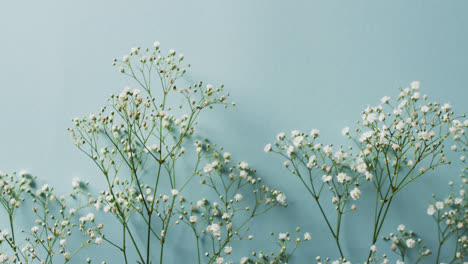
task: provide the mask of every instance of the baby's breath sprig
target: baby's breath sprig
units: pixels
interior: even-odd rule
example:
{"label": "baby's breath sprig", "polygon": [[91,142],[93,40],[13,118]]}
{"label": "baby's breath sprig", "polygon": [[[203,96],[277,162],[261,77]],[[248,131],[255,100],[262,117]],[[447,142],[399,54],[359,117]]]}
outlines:
{"label": "baby's breath sprig", "polygon": [[[307,241],[311,240],[311,236],[310,233],[306,232],[302,235],[300,233],[300,228],[297,226],[296,231],[295,238],[292,238],[290,232],[282,233],[278,233],[277,238],[273,232],[269,234],[275,238],[276,245],[280,248],[278,252],[271,252],[267,254],[262,251],[256,252],[252,252],[252,257],[248,258],[247,257],[241,260],[241,263],[247,263],[270,264],[286,264],[290,261],[296,250],[300,247]],[[293,244],[292,249],[288,249],[289,244]]]}
{"label": "baby's breath sprig", "polygon": [[[255,170],[249,167],[248,163],[242,161],[235,164],[232,160],[232,155],[228,152],[224,152],[222,147],[196,140],[195,146],[201,161],[206,165],[196,173],[201,177],[200,182],[216,194],[217,199],[208,200],[204,198],[194,203],[190,202],[190,209],[186,208],[185,200],[180,200],[180,220],[187,224],[193,231],[197,246],[198,258],[198,263],[201,263],[200,256],[201,250],[205,251],[204,255],[209,263],[223,263],[232,253],[231,243],[235,241],[250,240],[254,238],[249,233],[250,228],[245,226],[254,218],[267,212],[277,206],[288,206],[285,202],[285,195],[280,191],[272,189],[262,183],[262,179],[255,176]],[[200,240],[209,238],[211,246],[208,251],[200,247]]]}
{"label": "baby's breath sprig", "polygon": [[[139,47],[134,48],[120,60],[114,59],[114,65],[118,67],[120,72],[130,77],[138,85],[137,89],[126,88],[119,94],[112,94],[108,100],[108,104],[95,114],[90,114],[88,118],[73,118],[74,128],[69,129],[76,146],[96,164],[101,171],[107,183],[107,190],[102,191],[96,201],[98,208],[102,203],[105,211],[112,213],[122,226],[122,245],[107,240],[122,252],[125,263],[129,262],[127,254],[127,242],[135,249],[140,263],[150,264],[152,239],[156,239],[160,247],[159,262],[163,263],[164,247],[174,213],[174,206],[178,192],[186,186],[193,176],[186,179],[176,173],[177,162],[186,152],[184,145],[187,138],[194,134],[200,113],[217,105],[229,106],[227,99],[229,94],[225,93],[223,85],[216,86],[200,82],[184,87],[180,80],[185,76],[190,65],[184,64],[184,55],[176,56],[176,51],[172,50],[165,54],[161,51],[159,42],[155,42],[152,48],[143,49]],[[129,224],[135,216],[146,222],[146,240],[143,246],[138,243]],[[167,200],[160,190],[171,191],[172,195]],[[169,186],[161,186],[163,176],[169,181]]]}
{"label": "baby's breath sprig", "polygon": [[[317,205],[323,217],[336,244],[341,257],[343,258],[343,254],[340,241],[340,236],[342,217],[345,213],[356,210],[356,204],[349,205],[349,203],[360,198],[361,192],[359,188],[361,175],[369,180],[373,177],[366,170],[366,165],[362,159],[341,148],[334,152],[332,145],[323,145],[317,141],[321,132],[317,129],[311,129],[310,135],[296,130],[291,131],[291,135],[289,138],[284,132],[277,134],[277,140],[273,144],[267,144],[264,149],[265,152],[270,152],[278,154],[285,158],[284,166],[290,171],[290,173],[297,176]],[[322,195],[325,189],[332,194],[331,202],[335,208],[335,212],[327,212],[322,204],[324,199]],[[333,214],[336,214],[336,224],[333,223]]]}
{"label": "baby's breath sprig", "polygon": [[[388,96],[382,97],[380,105],[366,108],[362,115],[362,122],[358,121],[361,126],[355,130],[359,134],[355,137],[349,136],[349,129],[343,130],[344,134],[355,141],[360,150],[360,155],[367,165],[369,171],[374,177],[371,183],[375,188],[376,192],[374,214],[374,224],[371,245],[375,244],[382,228],[393,199],[405,186],[441,165],[448,164],[444,152],[444,144],[453,129],[452,121],[456,119],[451,105],[428,101],[427,95],[421,95],[419,91],[420,87],[419,82],[411,82],[411,88],[400,89],[397,99],[393,101]],[[373,254],[370,250],[368,258]]]}
{"label": "baby's breath sprig", "polygon": [[11,207],[4,207],[10,219],[10,229],[3,229],[0,238],[0,245],[6,243],[12,252],[10,258],[7,252],[0,252],[1,263],[9,260],[12,263],[35,263],[48,264],[60,262],[67,263],[83,249],[89,246],[101,244],[102,239],[98,234],[103,225],[96,225],[94,214],[89,213],[85,216],[79,216],[88,209],[91,203],[84,192],[78,179],[73,179],[73,190],[69,194],[58,197],[53,187],[46,183],[37,189],[35,178],[28,173],[23,171],[18,174],[7,175],[2,173],[0,177],[2,192],[1,199],[3,204],[8,195],[16,197],[9,200],[11,205],[18,208],[26,204],[32,206],[32,219],[34,219],[29,230],[22,229],[18,240],[18,233],[14,225],[15,214]]}
{"label": "baby's breath sprig", "polygon": [[468,119],[463,122],[454,119],[451,129],[451,133],[456,144],[451,146],[451,150],[460,155],[460,162],[463,168],[460,175],[461,184],[457,186],[453,181],[449,181],[450,193],[447,198],[443,199],[439,198],[436,194],[433,194],[434,202],[430,204],[427,210],[427,214],[432,216],[437,227],[437,236],[438,246],[436,254],[436,261],[438,264],[442,256],[443,249],[451,242],[454,242],[454,251],[444,250],[451,253],[446,261],[450,263],[455,263],[464,259],[468,254],[468,207],[467,180],[466,175],[468,171],[466,164],[466,155],[468,143],[467,136],[465,131],[468,126]]}
{"label": "baby's breath sprig", "polygon": [[426,247],[421,238],[416,235],[413,231],[407,231],[406,225],[400,224],[397,228],[397,233],[390,233],[389,236],[383,238],[383,240],[391,243],[391,250],[399,256],[403,264],[408,257],[410,251],[414,251],[413,249],[417,250],[416,254],[418,258],[410,263],[421,263],[423,258],[433,253],[432,251]]}

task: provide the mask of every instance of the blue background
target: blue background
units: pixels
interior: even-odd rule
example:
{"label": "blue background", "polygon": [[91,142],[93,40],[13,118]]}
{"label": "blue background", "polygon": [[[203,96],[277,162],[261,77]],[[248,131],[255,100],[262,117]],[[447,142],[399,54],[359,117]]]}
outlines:
{"label": "blue background", "polygon": [[[277,210],[262,218],[253,226],[258,234],[293,230],[298,225],[312,234],[313,240],[298,252],[298,263],[316,255],[336,257],[334,245],[317,210],[298,182],[281,167],[282,159],[263,153],[263,146],[280,131],[321,129],[324,142],[345,143],[340,129],[360,118],[360,112],[369,104],[377,104],[383,95],[397,96],[396,86],[407,86],[413,79],[422,81],[422,92],[442,102],[450,102],[458,112],[466,112],[468,55],[468,2],[464,1],[270,1],[62,1],[5,1],[0,4],[1,41],[0,46],[0,121],[0,168],[5,171],[25,169],[56,186],[69,186],[73,177],[87,179],[95,186],[101,183],[99,172],[73,145],[66,130],[72,117],[87,115],[101,107],[109,93],[120,91],[129,82],[111,66],[112,58],[119,58],[135,45],[150,46],[155,39],[160,41],[164,50],[172,48],[184,53],[187,61],[193,65],[189,78],[226,85],[238,107],[229,110],[211,111],[202,117],[198,133],[222,145],[236,157],[248,161],[270,185],[280,187],[286,192],[290,206],[284,210]],[[446,192],[448,179],[456,177],[458,170],[445,170],[428,176],[409,186],[395,202],[382,234],[389,234],[400,222],[422,233],[430,248],[435,249],[434,225],[425,212],[433,191]],[[362,260],[356,258],[369,248],[371,223],[361,222],[370,213],[362,203],[360,214],[353,214],[345,219],[344,249],[355,263]],[[272,244],[268,235],[258,236],[255,241],[237,245],[234,251],[245,256],[253,248],[269,248]],[[191,248],[173,255],[167,254],[168,263],[177,263],[192,256]],[[120,263],[120,256],[106,248],[100,255],[110,263]]]}

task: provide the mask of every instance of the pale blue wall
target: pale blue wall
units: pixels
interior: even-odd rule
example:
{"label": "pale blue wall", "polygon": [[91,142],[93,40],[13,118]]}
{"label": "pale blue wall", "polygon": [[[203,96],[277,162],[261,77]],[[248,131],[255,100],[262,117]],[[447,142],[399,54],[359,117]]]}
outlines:
{"label": "pale blue wall", "polygon": [[[203,118],[199,132],[222,145],[236,156],[246,160],[273,186],[282,186],[286,178],[292,178],[281,167],[281,160],[262,153],[263,146],[282,130],[319,128],[328,142],[342,143],[341,128],[359,118],[361,109],[376,102],[384,95],[395,95],[395,87],[417,79],[422,82],[423,92],[439,100],[453,104],[456,110],[467,112],[468,40],[468,2],[464,1],[250,1],[109,1],[4,1],[0,8],[1,39],[0,44],[0,119],[2,123],[0,134],[0,169],[10,171],[25,168],[57,186],[70,183],[70,179],[77,176],[98,185],[98,171],[73,145],[66,130],[72,117],[85,115],[100,108],[109,93],[118,91],[128,83],[111,65],[112,59],[126,53],[130,47],[137,45],[148,46],[158,39],[165,49],[174,48],[184,53],[192,66],[191,78],[224,83],[239,106],[229,111],[211,112]],[[283,186],[291,206],[285,210],[279,210],[260,220],[266,222],[256,226],[259,232],[293,230],[297,224],[313,234],[314,241],[297,253],[302,260],[318,255],[335,255],[332,243],[314,205],[304,207],[301,202],[310,201],[297,181],[291,179],[290,184]],[[410,186],[392,206],[401,210],[390,214],[384,234],[393,231],[398,223],[405,223],[429,236],[433,227],[425,212],[431,194],[440,183],[444,185],[453,174],[431,176]],[[351,230],[344,233],[345,251],[355,257],[357,248],[368,248],[369,226],[357,225],[361,219],[352,217],[344,226]],[[269,236],[240,246],[240,251],[267,243]],[[188,256],[182,254],[171,259],[176,262]],[[119,263],[118,258],[108,256],[109,263]]]}

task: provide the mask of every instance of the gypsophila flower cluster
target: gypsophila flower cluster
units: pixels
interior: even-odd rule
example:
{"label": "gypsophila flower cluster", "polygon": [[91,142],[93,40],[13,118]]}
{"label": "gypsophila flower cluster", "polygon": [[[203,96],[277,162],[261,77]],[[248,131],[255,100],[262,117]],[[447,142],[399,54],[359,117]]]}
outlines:
{"label": "gypsophila flower cluster", "polygon": [[411,251],[416,251],[417,258],[410,263],[420,263],[423,259],[425,257],[433,253],[432,251],[425,246],[421,238],[416,235],[412,230],[408,231],[405,225],[401,224],[397,227],[397,233],[390,233],[389,236],[383,238],[383,240],[391,243],[390,249],[394,252],[399,256],[401,262],[405,263],[405,259],[408,260],[410,250]]}
{"label": "gypsophila flower cluster", "polygon": [[[276,234],[272,232],[269,234],[276,239],[276,244],[279,248],[279,252],[274,252],[266,253],[262,251],[256,252],[252,252],[252,257],[246,257],[241,260],[241,263],[247,263],[270,264],[285,264],[290,263],[289,261],[294,254],[296,250],[300,247],[306,242],[312,239],[310,233],[306,232],[301,235],[299,226],[296,230],[295,238],[292,238],[289,232]],[[289,243],[294,245],[292,249],[288,249]]]}
{"label": "gypsophila flower cluster", "polygon": [[433,195],[435,202],[430,204],[427,209],[427,214],[433,217],[437,231],[438,247],[436,253],[437,263],[441,259],[441,254],[450,242],[451,240],[455,240],[455,248],[451,257],[448,261],[454,263],[468,255],[468,230],[466,226],[468,225],[468,207],[466,189],[466,185],[461,185],[459,191],[454,191],[454,183],[450,182],[449,184],[452,189],[449,196],[445,199],[437,199],[436,195]]}
{"label": "gypsophila flower cluster", "polygon": [[[357,145],[357,152],[350,148],[345,151],[342,147],[335,150],[332,144],[325,145],[315,141],[320,135],[319,129],[312,129],[309,134],[294,129],[289,135],[282,132],[278,134],[275,142],[264,147],[264,151],[276,153],[287,159],[283,164],[292,174],[297,176],[308,192],[314,199],[336,244],[343,261],[344,255],[340,245],[339,233],[343,214],[351,209],[356,211],[356,205],[346,206],[351,201],[358,200],[362,195],[360,184],[370,184],[375,190],[375,200],[373,234],[366,263],[389,262],[384,253],[381,258],[376,255],[376,243],[393,199],[405,186],[441,165],[448,164],[444,152],[444,143],[452,134],[456,140],[463,141],[461,135],[465,135],[463,128],[468,125],[468,120],[464,123],[458,121],[452,110],[452,105],[429,101],[427,96],[420,93],[420,82],[414,81],[409,88],[399,89],[399,93],[395,100],[385,95],[377,106],[369,106],[362,112],[362,120],[358,121],[355,129],[346,126],[341,133]],[[332,202],[337,212],[335,218],[324,209],[321,200],[323,190],[330,190]],[[465,155],[459,159],[465,161]]]}
{"label": "gypsophila flower cluster", "polygon": [[[69,130],[76,146],[90,158],[100,169],[107,182],[107,190],[100,191],[100,195],[96,200],[95,207],[111,213],[122,225],[122,245],[112,244],[123,253],[124,261],[128,263],[127,248],[127,237],[137,253],[139,263],[150,263],[151,257],[150,251],[152,238],[156,238],[163,249],[171,220],[174,216],[173,207],[178,193],[187,184],[191,177],[183,184],[176,184],[177,177],[175,171],[176,163],[186,152],[184,145],[187,138],[194,134],[197,119],[200,113],[216,105],[228,106],[227,99],[228,95],[223,92],[223,85],[217,86],[200,82],[184,87],[178,81],[185,76],[189,65],[184,64],[184,55],[177,56],[175,50],[170,50],[166,55],[161,51],[159,42],[155,42],[152,48],[143,49],[139,47],[134,48],[120,60],[114,60],[114,65],[119,66],[119,71],[133,79],[139,88],[133,89],[127,87],[120,93],[111,95],[106,106],[97,113],[92,113],[86,118],[73,118],[75,127]],[[133,216],[138,216],[147,223],[146,246],[139,246],[128,223]],[[167,194],[161,193],[160,180],[163,176],[168,178],[171,192]],[[153,166],[155,173],[144,179],[144,169]],[[163,227],[157,231],[153,225],[156,220]],[[160,263],[164,255],[160,253]]]}
{"label": "gypsophila flower cluster", "polygon": [[[369,171],[373,176],[372,184],[376,192],[373,234],[371,245],[376,243],[392,201],[397,194],[406,186],[423,175],[441,165],[448,163],[443,152],[445,142],[453,129],[452,123],[455,119],[451,105],[428,101],[428,95],[421,95],[419,82],[412,82],[410,88],[401,89],[399,94],[394,101],[387,97],[383,97],[380,104],[374,107],[367,107],[362,115],[362,121],[357,122],[362,126],[355,130],[357,134],[353,137],[346,131],[345,135],[353,139],[359,147],[360,156],[367,165]],[[373,253],[369,250],[369,257]]]}
{"label": "gypsophila flower cluster", "polygon": [[[8,215],[11,228],[2,230],[0,237],[0,245],[7,245],[9,250],[0,252],[1,263],[55,263],[59,262],[68,263],[79,252],[88,246],[102,244],[102,239],[99,232],[105,225],[96,223],[94,215],[90,213],[83,215],[94,201],[88,199],[88,195],[83,192],[78,179],[73,179],[73,191],[66,195],[57,196],[53,187],[47,184],[37,187],[36,178],[23,171],[18,174],[7,175],[2,173],[0,177],[2,192],[1,200],[3,207]],[[15,225],[15,210],[24,206],[31,206],[32,220],[30,229],[18,229]],[[8,195],[13,196],[8,204],[4,201]]]}
{"label": "gypsophila flower cluster", "polygon": [[[249,163],[242,161],[235,163],[230,152],[224,152],[222,146],[218,149],[216,145],[200,141],[195,142],[196,151],[204,165],[197,173],[200,177],[200,183],[206,186],[217,194],[218,199],[210,200],[203,198],[195,202],[187,203],[184,199],[180,199],[180,214],[179,219],[185,223],[192,229],[197,246],[198,257],[200,262],[200,252],[202,252],[208,263],[229,263],[232,251],[231,242],[245,240],[252,240],[253,236],[249,232],[250,228],[246,226],[253,218],[266,213],[274,207],[279,206],[288,206],[285,202],[285,195],[280,191],[271,188],[263,184],[261,178],[255,177],[255,170],[249,167]],[[206,236],[211,242],[207,250],[200,247],[200,243]]]}
{"label": "gypsophila flower cluster", "polygon": [[[228,97],[223,85],[214,85],[200,81],[190,85],[185,84],[189,64],[185,64],[184,56],[172,49],[164,53],[156,40],[151,48],[136,47],[113,64],[121,74],[129,77],[135,84],[109,96],[106,106],[83,118],[72,118],[73,126],[69,131],[75,145],[98,167],[105,186],[96,193],[88,193],[88,183],[76,178],[71,179],[71,192],[60,196],[50,184],[39,184],[35,178],[25,171],[10,174],[0,173],[0,201],[9,226],[0,228],[0,263],[27,264],[75,263],[85,248],[106,244],[122,255],[121,263],[164,263],[173,229],[183,226],[193,234],[197,254],[186,263],[230,264],[235,263],[283,264],[295,263],[294,253],[314,237],[296,227],[295,236],[288,233],[270,233],[278,247],[277,251],[254,251],[249,254],[236,251],[235,242],[255,239],[248,223],[274,209],[288,206],[289,198],[280,190],[267,186],[246,161],[234,160],[231,154],[207,139],[199,140],[196,130],[201,113],[216,106],[229,106]],[[352,148],[320,143],[320,130],[280,132],[273,143],[265,144],[264,151],[282,156],[285,169],[298,180],[319,210],[340,255],[339,259],[314,255],[316,264],[351,264],[341,245],[344,216],[357,210],[361,199],[375,198],[375,206],[369,210],[373,213],[372,236],[359,263],[390,264],[386,251],[393,251],[398,257],[397,264],[420,263],[433,253],[437,263],[464,263],[468,253],[467,178],[466,153],[468,149],[468,120],[462,120],[466,115],[456,116],[450,104],[430,101],[420,91],[420,83],[416,81],[393,97],[384,96],[376,106],[368,106],[354,128],[346,127],[340,132],[352,143]],[[460,186],[450,181],[451,193],[443,199],[433,194],[434,201],[426,209],[436,224],[438,248],[432,252],[415,233],[402,224],[397,227],[397,231],[383,238],[391,247],[381,247],[377,240],[396,196],[410,183],[442,165],[449,164],[444,153],[448,140],[455,141],[451,147],[463,165]],[[20,211],[28,210],[31,215],[24,219],[30,226],[18,229],[16,220]],[[117,231],[105,229],[99,218],[113,219],[121,228]],[[94,263],[96,257],[87,257],[85,263]],[[451,245],[455,245],[448,254],[441,254]],[[189,193],[194,183],[197,193]],[[189,174],[186,168],[194,163]]]}
{"label": "gypsophila flower cluster", "polygon": [[[265,152],[277,153],[286,159],[284,165],[292,174],[297,176],[315,202],[318,206],[336,243],[341,256],[343,257],[340,242],[340,230],[342,215],[348,212],[356,210],[356,204],[349,205],[349,203],[360,199],[361,195],[361,191],[359,188],[359,182],[360,178],[369,180],[373,177],[367,170],[367,166],[363,160],[341,148],[334,150],[333,145],[325,145],[317,141],[321,132],[317,129],[312,129],[310,133],[306,133],[296,130],[292,130],[289,136],[282,132],[277,135],[276,141],[272,144],[267,144],[264,149]],[[325,212],[322,205],[324,197],[323,190],[330,192],[331,196],[330,200],[324,202],[329,202],[333,204],[335,208],[335,212]],[[331,226],[330,221],[331,215],[336,213],[338,221],[337,227]]]}

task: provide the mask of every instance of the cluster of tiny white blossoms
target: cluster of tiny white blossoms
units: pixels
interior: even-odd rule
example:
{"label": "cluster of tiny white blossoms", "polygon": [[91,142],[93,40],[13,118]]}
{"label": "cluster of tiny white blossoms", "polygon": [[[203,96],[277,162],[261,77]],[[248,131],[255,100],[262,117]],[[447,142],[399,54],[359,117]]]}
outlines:
{"label": "cluster of tiny white blossoms", "polygon": [[[379,105],[366,108],[362,114],[362,120],[357,122],[358,126],[353,134],[351,128],[346,127],[342,130],[342,134],[356,143],[358,149],[356,153],[351,147],[346,151],[339,147],[338,151],[333,151],[333,145],[325,145],[315,142],[321,132],[315,128],[308,134],[294,129],[289,137],[286,133],[279,133],[275,142],[265,146],[264,151],[278,153],[286,159],[284,166],[302,182],[317,204],[337,245],[342,260],[346,261],[340,246],[339,233],[340,224],[335,227],[330,226],[331,218],[323,208],[320,198],[324,189],[330,190],[337,214],[336,219],[338,223],[342,221],[341,217],[348,207],[344,206],[350,201],[361,198],[360,179],[364,180],[375,188],[376,196],[376,205],[371,246],[366,262],[387,262],[386,257],[380,258],[375,257],[376,243],[393,199],[406,185],[440,165],[450,164],[443,153],[444,143],[452,133],[456,140],[462,141],[460,135],[465,135],[463,128],[468,126],[468,121],[461,123],[454,115],[451,105],[429,101],[427,96],[420,93],[420,82],[414,81],[409,88],[399,89],[400,93],[394,100],[387,96],[383,97]],[[349,209],[355,210],[356,206],[352,204]],[[463,155],[460,160],[466,159]]]}
{"label": "cluster of tiny white blossoms", "polygon": [[[281,191],[275,190],[263,184],[261,178],[255,177],[255,170],[249,167],[248,163],[243,161],[234,163],[231,153],[223,151],[222,147],[196,140],[195,145],[200,161],[205,166],[197,173],[201,178],[200,183],[210,189],[218,198],[209,200],[204,198],[195,202],[190,202],[188,208],[184,200],[180,200],[179,219],[189,226],[192,230],[196,239],[197,249],[200,263],[200,252],[204,255],[208,263],[232,263],[229,259],[233,250],[230,242],[242,240],[253,240],[253,235],[249,234],[249,228],[245,225],[256,217],[266,213],[274,207],[279,206],[288,206],[285,202],[286,197]],[[206,237],[212,241],[207,249],[199,247],[200,243]]]}
{"label": "cluster of tiny white blossoms", "polygon": [[[134,48],[120,60],[113,60],[120,72],[135,81],[136,88],[125,87],[119,94],[111,94],[106,106],[84,118],[73,118],[74,127],[69,129],[75,145],[96,164],[105,179],[106,187],[95,196],[83,192],[87,184],[74,177],[71,193],[58,197],[52,187],[47,184],[37,187],[33,177],[24,171],[8,175],[0,172],[0,201],[8,217],[10,227],[0,229],[0,263],[39,263],[70,262],[83,249],[89,246],[98,246],[105,242],[122,254],[123,263],[155,263],[156,256],[162,264],[169,229],[184,223],[194,234],[198,258],[190,262],[214,264],[233,264],[234,241],[250,240],[254,238],[247,224],[254,218],[276,207],[287,207],[286,194],[266,186],[246,161],[233,162],[232,155],[207,141],[195,141],[196,161],[192,174],[184,175],[177,174],[181,157],[187,158],[188,138],[194,135],[200,113],[216,105],[229,106],[223,85],[216,86],[200,82],[181,88],[180,78],[184,78],[190,65],[184,64],[184,56],[172,49],[164,56],[157,41],[151,49]],[[312,129],[309,134],[294,129],[290,135],[279,133],[275,142],[266,145],[264,151],[278,154],[285,158],[283,166],[299,179],[318,207],[340,254],[339,260],[316,256],[317,264],[352,264],[344,255],[340,243],[340,232],[344,214],[357,210],[355,202],[362,197],[362,184],[372,185],[376,193],[372,241],[365,264],[389,264],[388,255],[379,253],[376,243],[393,199],[406,185],[440,165],[450,164],[443,153],[445,141],[451,134],[456,143],[450,149],[462,152],[460,162],[466,162],[468,120],[460,121],[454,115],[451,105],[428,101],[427,95],[421,95],[419,82],[413,82],[410,87],[401,90],[395,101],[385,95],[378,106],[366,107],[356,129],[345,127],[341,133],[357,145],[357,150],[319,143],[320,130]],[[442,248],[452,239],[456,246],[454,256],[447,263],[461,263],[468,254],[466,172],[466,166],[462,172],[462,185],[446,199],[438,199],[428,207],[427,213],[434,218],[438,228],[437,264]],[[290,263],[297,249],[312,238],[308,232],[302,234],[297,227],[295,239],[288,233],[271,234],[279,248],[278,252],[256,251],[240,260],[241,264],[254,263],[271,264]],[[405,225],[399,225],[396,231],[383,239],[392,243],[390,249],[401,257],[396,263],[404,264],[409,251],[418,250],[418,258],[410,263],[418,263],[432,252],[413,231],[406,231]],[[195,202],[185,199],[185,187],[196,177],[200,177],[201,188],[207,188],[212,194]],[[32,206],[33,224],[20,232],[15,228],[15,212],[29,202]],[[111,215],[122,227],[117,240],[113,234],[105,234],[104,225],[96,223],[95,212],[99,216],[101,209],[104,216]],[[157,83],[159,93],[154,88]]]}
{"label": "cluster of tiny white blossoms", "polygon": [[460,155],[460,161],[463,166],[460,176],[461,180],[461,184],[456,189],[456,184],[452,181],[448,182],[451,189],[449,196],[444,199],[437,198],[433,193],[434,202],[429,205],[427,209],[427,214],[433,218],[437,227],[438,248],[436,252],[436,262],[442,261],[442,253],[447,246],[451,241],[455,241],[455,250],[451,251],[453,254],[445,257],[447,258],[446,262],[453,263],[463,260],[468,254],[468,236],[467,232],[468,218],[468,207],[467,186],[468,180],[466,176],[467,173],[466,156],[468,144],[468,137],[465,131],[468,126],[468,119],[462,122],[458,120],[454,120],[450,131],[456,144],[451,146],[451,150]]}
{"label": "cluster of tiny white blossoms", "polygon": [[424,257],[432,254],[432,251],[426,247],[423,243],[421,238],[416,236],[416,234],[412,231],[407,231],[405,225],[401,224],[397,228],[397,233],[390,233],[389,236],[383,238],[384,242],[385,241],[391,242],[391,251],[395,252],[399,257],[399,263],[403,264],[409,255],[411,250],[417,250],[416,254],[417,258],[410,263],[420,263]]}
{"label": "cluster of tiny white blossoms", "polygon": [[[449,262],[454,262],[463,258],[468,255],[468,236],[467,232],[468,218],[468,200],[466,186],[462,184],[458,192],[452,190],[450,195],[445,199],[438,199],[433,203],[431,203],[427,209],[427,214],[432,216],[437,226],[438,234],[437,233],[439,244],[438,243],[437,260],[441,257],[440,253],[446,245],[451,239],[455,241],[455,249],[452,258]],[[448,184],[453,188],[454,183],[452,181]]]}
{"label": "cluster of tiny white blossoms", "polygon": [[328,257],[326,258],[322,258],[321,256],[317,256],[315,259],[317,264],[353,264],[350,261],[345,258],[341,258],[337,260],[332,260],[332,259]]}
{"label": "cluster of tiny white blossoms", "polygon": [[[395,196],[407,185],[423,175],[441,165],[448,164],[443,153],[444,143],[453,131],[454,115],[449,104],[442,104],[435,102],[430,102],[427,95],[421,95],[419,81],[411,82],[411,87],[401,90],[395,101],[387,96],[383,97],[380,104],[374,107],[367,107],[362,115],[362,121],[357,122],[362,126],[356,129],[357,134],[352,137],[347,127],[342,133],[359,144],[359,155],[368,166],[367,170],[374,176],[372,183],[377,194],[373,238],[370,245],[375,244],[385,220],[386,215]],[[369,257],[373,253],[369,250]]]}
{"label": "cluster of tiny white blossoms", "polygon": [[[268,253],[261,251],[256,252],[252,252],[251,257],[245,257],[241,259],[240,263],[243,264],[249,263],[268,264],[285,264],[290,263],[291,258],[294,254],[296,250],[306,242],[312,239],[310,233],[306,232],[301,235],[299,226],[296,228],[295,239],[291,238],[291,234],[289,232],[276,234],[271,231],[270,235],[275,238],[276,244],[279,248],[278,252],[272,252]],[[294,243],[294,247],[289,248],[291,243],[295,242]]]}
{"label": "cluster of tiny white blossoms", "polygon": [[[374,107],[367,107],[362,116],[362,128],[355,129],[359,133],[356,137],[360,147],[360,154],[364,161],[371,166],[367,169],[375,172],[376,177],[387,174],[391,175],[391,180],[387,183],[396,191],[408,181],[415,179],[427,171],[445,162],[445,157],[442,153],[443,142],[449,135],[452,128],[451,124],[453,115],[450,105],[446,104],[442,105],[436,102],[429,102],[427,95],[421,96],[419,89],[419,82],[413,82],[410,88],[400,89],[400,93],[395,102],[386,96],[382,98],[381,104]],[[400,173],[404,172],[406,167],[411,173],[406,177],[397,177]],[[426,167],[417,166],[426,160],[432,161]],[[345,128],[342,133],[349,136],[349,128]],[[378,167],[376,163],[380,163],[383,165]]]}
{"label": "cluster of tiny white blossoms", "polygon": [[[204,109],[219,105],[228,106],[227,97],[223,90],[223,85],[217,87],[200,82],[184,88],[176,82],[186,74],[189,65],[183,65],[184,57],[171,50],[164,56],[161,51],[159,42],[155,42],[153,48],[148,49],[134,48],[121,60],[115,60],[114,64],[119,67],[119,71],[136,81],[137,89],[126,88],[119,94],[112,94],[106,107],[86,118],[73,118],[75,127],[69,129],[76,146],[96,164],[105,177],[108,186],[92,201],[96,209],[112,214],[122,225],[123,241],[110,244],[122,252],[126,264],[129,260],[126,251],[131,244],[137,253],[138,262],[149,263],[152,258],[150,251],[152,238],[158,240],[163,251],[169,227],[185,222],[194,228],[198,240],[201,234],[208,235],[220,245],[206,255],[209,263],[221,263],[233,251],[226,246],[231,240],[251,239],[251,235],[243,234],[244,230],[236,230],[236,226],[247,228],[236,220],[243,212],[247,212],[246,220],[250,221],[255,216],[265,213],[275,206],[286,206],[286,195],[278,190],[273,190],[262,184],[262,180],[253,176],[254,171],[244,161],[234,165],[227,164],[232,160],[229,153],[221,154],[198,142],[196,144],[198,159],[192,175],[188,177],[175,176],[176,162],[187,152],[184,144],[189,136],[194,135],[198,116]],[[223,194],[218,201],[201,200],[187,212],[185,208],[186,200],[180,193],[192,179],[195,174],[203,177],[202,183],[210,187],[216,193],[221,190]],[[137,216],[148,224],[147,231],[146,247],[136,243],[129,221]],[[244,205],[243,199],[244,195],[256,201],[250,205]],[[198,169],[200,163],[206,160],[206,152],[211,160],[202,169]],[[160,186],[162,176],[169,180],[169,188]],[[231,184],[227,189],[220,185],[220,179],[224,179]],[[156,229],[151,223],[159,222],[160,226]],[[159,92],[153,88],[154,84],[160,85]],[[229,170],[229,176],[222,175],[225,170]],[[150,167],[153,173],[146,173]],[[174,204],[180,202],[180,209]],[[358,197],[359,193],[354,193],[353,197]],[[179,105],[170,106],[174,102]]]}
{"label": "cluster of tiny white blossoms", "polygon": [[[102,238],[98,235],[103,226],[95,223],[95,217],[92,213],[80,218],[80,213],[89,207],[90,203],[80,187],[79,179],[73,179],[73,191],[68,194],[57,197],[51,185],[45,184],[36,189],[37,184],[29,173],[23,171],[18,174],[9,175],[1,173],[0,178],[0,183],[5,191],[1,197],[4,208],[9,217],[10,229],[3,229],[0,236],[0,245],[7,244],[11,253],[0,251],[1,263],[9,261],[13,263],[37,263],[68,262],[82,249],[91,245],[98,245],[102,243]],[[15,210],[23,205],[20,201],[26,201],[32,205],[32,226],[28,229],[19,229],[15,225]],[[8,207],[4,200],[13,190],[16,197],[9,200],[12,207]],[[81,237],[81,244],[74,240]],[[89,257],[86,262],[92,262]],[[73,203],[76,207],[70,207]],[[68,244],[68,240],[74,241]]]}
{"label": "cluster of tiny white blossoms", "polygon": [[[359,179],[362,177],[371,180],[372,176],[367,170],[367,166],[362,159],[341,148],[334,150],[333,145],[325,145],[317,141],[321,132],[317,129],[312,129],[310,133],[305,133],[298,130],[292,130],[290,137],[283,132],[279,133],[274,143],[265,145],[264,151],[276,153],[285,158],[284,166],[294,175],[298,177],[321,210],[324,219],[328,222],[331,216],[322,210],[323,190],[329,190],[332,196],[330,202],[335,206],[337,217],[341,222],[341,216],[348,212],[356,210],[356,204],[348,206],[349,202],[360,199],[361,193]],[[336,227],[332,227],[328,225],[331,233],[335,240],[342,256],[339,240],[340,224]]]}

